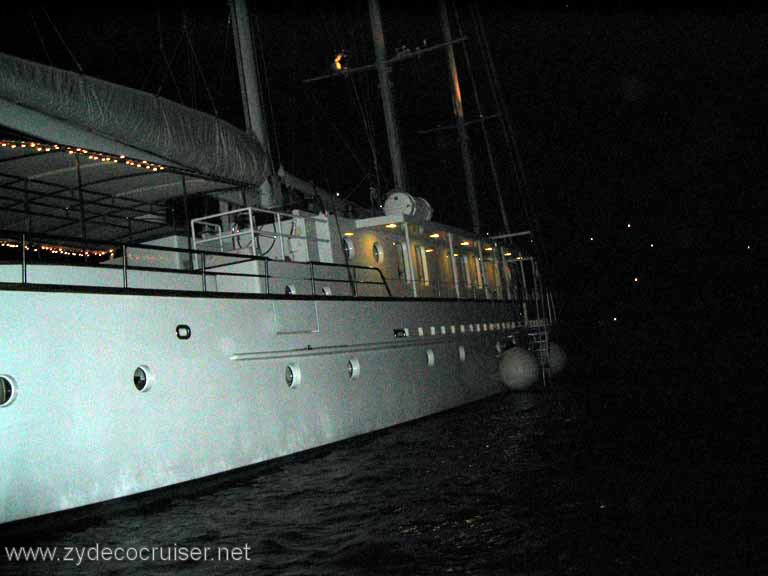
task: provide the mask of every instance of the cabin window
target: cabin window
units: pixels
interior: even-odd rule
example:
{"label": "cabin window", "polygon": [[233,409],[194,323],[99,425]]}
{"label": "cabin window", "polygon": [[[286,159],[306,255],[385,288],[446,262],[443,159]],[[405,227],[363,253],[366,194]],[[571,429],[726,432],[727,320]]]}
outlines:
{"label": "cabin window", "polygon": [[472,281],[470,273],[468,256],[464,255],[461,258],[461,271],[464,281],[466,288],[472,288]]}
{"label": "cabin window", "polygon": [[136,389],[141,392],[148,392],[154,380],[154,375],[150,368],[144,364],[135,369],[133,376],[133,382]]}
{"label": "cabin window", "polygon": [[301,382],[301,372],[300,367],[296,364],[289,364],[285,370],[285,382],[289,388],[294,388],[298,386]]}
{"label": "cabin window", "polygon": [[351,357],[347,364],[347,369],[348,375],[350,379],[355,380],[359,378],[360,374],[360,363],[358,359],[354,357]]}
{"label": "cabin window", "polygon": [[344,238],[342,243],[345,256],[347,261],[349,261],[353,259],[355,255],[355,249],[354,244],[351,238]]}
{"label": "cabin window", "polygon": [[416,272],[417,279],[420,285],[425,286],[429,286],[429,270],[426,249],[422,246],[416,246],[415,250]]}
{"label": "cabin window", "polygon": [[475,257],[474,260],[475,263],[476,281],[478,288],[483,289],[484,285],[483,280],[482,263],[479,257]]}
{"label": "cabin window", "polygon": [[0,378],[0,407],[6,406],[11,404],[15,397],[16,389],[14,380],[9,376],[3,374]]}
{"label": "cabin window", "polygon": [[374,262],[378,264],[383,261],[383,252],[381,247],[378,242],[374,242],[372,246],[372,254]]}

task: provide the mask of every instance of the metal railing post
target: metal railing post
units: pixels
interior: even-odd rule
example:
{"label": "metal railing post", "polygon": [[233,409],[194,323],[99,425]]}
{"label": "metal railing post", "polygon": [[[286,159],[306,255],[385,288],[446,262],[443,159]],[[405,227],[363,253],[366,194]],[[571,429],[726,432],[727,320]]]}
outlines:
{"label": "metal railing post", "polygon": [[123,260],[123,267],[122,265],[123,273],[123,286],[126,290],[128,286],[128,261],[127,246],[124,244],[122,244]]}
{"label": "metal railing post", "polygon": [[281,259],[285,262],[285,250],[282,232],[282,226],[280,217],[280,213],[276,213],[276,222],[275,226],[276,230],[276,234],[279,234],[280,247],[281,251]]}
{"label": "metal railing post", "polygon": [[22,254],[22,284],[27,284],[27,274],[26,251],[26,234],[22,234],[21,250]]}
{"label": "metal railing post", "polygon": [[202,264],[201,266],[202,280],[202,291],[205,292],[207,291],[206,280],[206,269],[205,256],[205,252],[203,252],[201,256],[202,256],[201,260]]}
{"label": "metal railing post", "polygon": [[269,267],[268,263],[271,260],[267,259],[265,260],[264,261],[264,274],[266,285],[266,293],[269,294],[270,292],[270,284]]}
{"label": "metal railing post", "polygon": [[313,295],[316,295],[315,277],[314,272],[314,265],[312,261],[309,262],[309,263],[312,292]]}
{"label": "metal railing post", "polygon": [[253,210],[249,207],[248,209],[249,225],[251,240],[251,251],[253,256],[256,256],[256,244],[255,240],[254,229]]}

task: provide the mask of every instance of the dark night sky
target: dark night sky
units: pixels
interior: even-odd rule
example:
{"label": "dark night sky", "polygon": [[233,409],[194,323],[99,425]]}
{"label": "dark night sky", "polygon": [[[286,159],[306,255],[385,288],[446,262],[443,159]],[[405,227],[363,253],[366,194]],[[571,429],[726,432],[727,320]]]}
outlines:
{"label": "dark night sky", "polygon": [[[525,171],[532,208],[538,219],[554,285],[583,305],[583,315],[607,320],[616,315],[645,315],[652,301],[667,310],[692,298],[680,296],[696,280],[701,302],[728,296],[729,274],[755,271],[766,208],[763,189],[766,178],[763,138],[768,80],[767,15],[743,12],[611,11],[582,10],[572,4],[543,11],[480,3]],[[118,5],[27,3],[0,23],[0,51],[71,69],[76,66],[58,36],[59,32],[86,74],[147,90],[214,113],[240,126],[240,103],[225,1],[201,7],[170,3]],[[301,80],[327,72],[335,50],[348,49],[353,66],[373,61],[365,2],[322,4],[286,2],[260,13],[258,20],[270,89],[273,123],[282,162],[291,172],[366,204],[368,183],[376,180],[364,122],[369,121],[384,179],[390,179],[374,73],[304,85]],[[469,227],[455,136],[446,131],[422,132],[451,121],[445,64],[435,53],[397,66],[394,73],[409,175],[417,194],[426,196],[436,209],[436,220]],[[441,41],[436,10],[381,1],[389,52],[400,46]],[[485,229],[497,233],[501,226],[487,172],[478,152]],[[520,196],[511,184],[508,158],[501,159],[514,228],[530,227],[520,216]],[[462,77],[467,117],[477,116],[465,70]],[[478,59],[474,70],[481,90],[488,87]],[[471,134],[479,153],[481,142],[476,126]],[[483,97],[485,113],[493,113],[488,97]]]}

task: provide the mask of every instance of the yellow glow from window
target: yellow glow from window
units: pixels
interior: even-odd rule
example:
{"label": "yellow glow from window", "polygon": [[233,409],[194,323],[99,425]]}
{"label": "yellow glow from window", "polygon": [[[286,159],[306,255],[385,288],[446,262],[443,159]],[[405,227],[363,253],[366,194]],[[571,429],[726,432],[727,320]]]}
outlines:
{"label": "yellow glow from window", "polygon": [[440,238],[440,235],[438,233],[434,233],[429,235],[429,238]]}
{"label": "yellow glow from window", "polygon": [[352,232],[344,232],[343,236],[350,237],[354,236],[354,233]]}
{"label": "yellow glow from window", "polygon": [[430,248],[425,250],[425,253],[430,253],[434,252],[434,249]]}
{"label": "yellow glow from window", "polygon": [[393,223],[388,223],[390,224],[386,224],[385,227],[386,228],[392,229],[397,228],[397,224]]}
{"label": "yellow glow from window", "polygon": [[510,252],[506,252],[503,254],[505,257],[509,257],[512,256],[512,253]]}
{"label": "yellow glow from window", "polygon": [[494,249],[491,247],[487,247],[483,249],[486,251],[491,251]]}
{"label": "yellow glow from window", "polygon": [[463,241],[459,244],[462,246],[470,246],[470,242],[468,241]]}

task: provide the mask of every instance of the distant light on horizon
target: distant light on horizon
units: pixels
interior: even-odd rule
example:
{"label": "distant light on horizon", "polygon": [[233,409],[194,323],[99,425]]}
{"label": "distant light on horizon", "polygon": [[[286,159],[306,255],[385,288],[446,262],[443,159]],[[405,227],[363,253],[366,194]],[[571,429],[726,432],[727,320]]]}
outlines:
{"label": "distant light on horizon", "polygon": [[626,226],[628,229],[631,228],[631,223],[627,223],[627,226]]}
{"label": "distant light on horizon", "polygon": [[638,277],[634,277],[634,279],[633,279],[635,283],[638,283],[639,282],[639,278]]}
{"label": "distant light on horizon", "polygon": [[594,241],[594,237],[592,236],[590,236],[589,239],[590,241]]}
{"label": "distant light on horizon", "polygon": [[650,247],[653,248],[654,248],[654,243],[650,243]]}

